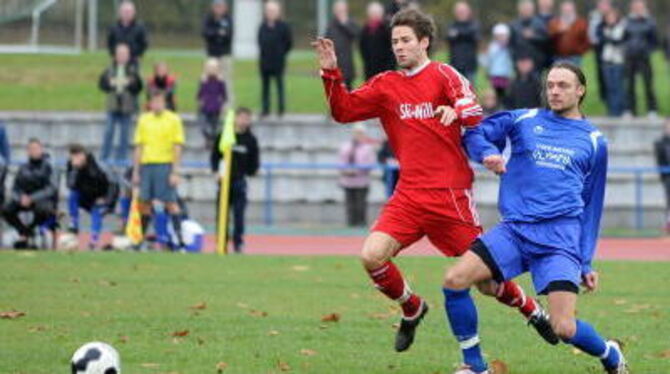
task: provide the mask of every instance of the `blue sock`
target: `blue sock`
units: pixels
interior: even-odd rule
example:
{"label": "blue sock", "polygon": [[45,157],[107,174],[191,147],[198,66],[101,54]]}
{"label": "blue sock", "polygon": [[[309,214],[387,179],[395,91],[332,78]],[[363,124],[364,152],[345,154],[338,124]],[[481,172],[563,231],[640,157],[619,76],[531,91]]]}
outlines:
{"label": "blue sock", "polygon": [[94,206],[91,211],[91,241],[95,246],[98,242],[102,231],[103,224],[103,220],[102,207],[98,206]]}
{"label": "blue sock", "polygon": [[452,331],[460,344],[465,364],[469,365],[474,372],[482,372],[487,369],[487,365],[482,355],[477,331],[478,325],[478,319],[477,310],[468,290],[452,290],[444,288],[443,291],[445,298],[445,305],[447,317]]}
{"label": "blue sock", "polygon": [[612,349],[608,350],[606,342],[595,330],[591,325],[586,322],[577,319],[576,324],[577,327],[575,335],[571,339],[564,341],[578,348],[589,355],[601,358],[603,365],[607,368],[612,368],[618,365],[620,358],[618,352]]}
{"label": "blue sock", "polygon": [[120,215],[123,221],[127,221],[129,214],[131,206],[132,200],[130,197],[124,196],[119,199],[120,209]]}
{"label": "blue sock", "polygon": [[68,199],[68,210],[70,217],[70,228],[78,230],[79,228],[79,192],[75,190],[71,190]]}

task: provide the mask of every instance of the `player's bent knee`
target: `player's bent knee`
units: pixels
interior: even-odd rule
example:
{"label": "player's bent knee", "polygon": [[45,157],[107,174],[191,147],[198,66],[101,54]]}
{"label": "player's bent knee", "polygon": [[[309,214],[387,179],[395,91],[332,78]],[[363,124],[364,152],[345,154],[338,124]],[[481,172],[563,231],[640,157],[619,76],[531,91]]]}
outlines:
{"label": "player's bent knee", "polygon": [[373,270],[382,266],[391,259],[396,250],[396,247],[400,246],[391,239],[385,237],[380,234],[375,234],[373,233],[366,241],[363,247],[360,258],[364,266],[369,270]]}
{"label": "player's bent knee", "polygon": [[462,290],[470,288],[473,282],[472,281],[465,272],[461,271],[457,266],[448,270],[445,276],[444,283],[444,288],[455,290]]}
{"label": "player's bent knee", "polygon": [[550,321],[553,329],[557,336],[564,341],[569,340],[573,338],[576,332],[576,322],[574,318],[570,317],[556,317],[552,315],[550,317]]}

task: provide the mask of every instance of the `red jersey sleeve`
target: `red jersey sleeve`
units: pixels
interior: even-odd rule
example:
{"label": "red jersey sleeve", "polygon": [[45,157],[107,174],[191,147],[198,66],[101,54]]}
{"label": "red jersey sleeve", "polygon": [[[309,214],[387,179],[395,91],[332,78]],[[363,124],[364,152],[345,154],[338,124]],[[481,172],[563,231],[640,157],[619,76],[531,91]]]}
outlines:
{"label": "red jersey sleeve", "polygon": [[341,71],[338,69],[323,69],[321,74],[324,85],[326,97],[331,110],[331,115],[337,122],[346,123],[365,120],[378,117],[381,107],[381,103],[383,96],[378,86],[378,76],[371,79],[358,89],[348,92],[344,84]]}
{"label": "red jersey sleeve", "polygon": [[483,120],[483,110],[477,101],[477,98],[469,81],[452,67],[442,63],[438,68],[441,74],[445,77],[447,94],[449,101],[457,113],[460,124],[465,127],[471,127],[476,126]]}

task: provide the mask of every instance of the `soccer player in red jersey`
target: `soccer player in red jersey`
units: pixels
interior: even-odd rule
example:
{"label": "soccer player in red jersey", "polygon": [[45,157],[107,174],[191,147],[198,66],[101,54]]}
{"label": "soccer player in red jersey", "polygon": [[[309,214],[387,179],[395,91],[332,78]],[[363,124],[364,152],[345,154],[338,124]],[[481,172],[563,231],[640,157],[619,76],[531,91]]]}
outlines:
{"label": "soccer player in red jersey", "polygon": [[[392,46],[400,70],[384,72],[372,78],[358,89],[348,92],[337,64],[333,42],[319,37],[313,44],[317,53],[326,94],[333,118],[342,123],[379,118],[400,164],[400,179],[394,194],[387,203],[363,246],[361,257],[364,266],[376,287],[388,297],[400,304],[403,313],[394,348],[399,352],[408,349],[413,342],[416,328],[428,311],[428,306],[421,297],[413,292],[391,259],[402,250],[425,236],[445,255],[450,257],[463,255],[482,231],[471,192],[474,177],[462,145],[461,137],[463,128],[477,126],[482,119],[482,110],[469,82],[450,65],[429,61],[428,51],[433,41],[435,27],[431,18],[416,9],[407,9],[396,14],[392,21]],[[477,331],[477,312],[469,291],[452,290],[444,287],[446,313],[453,332],[459,342],[464,358],[464,366],[456,372],[462,374],[488,373],[488,367],[482,356]],[[504,283],[486,282],[477,286],[483,293],[497,298],[500,302],[518,309],[548,342],[557,345],[558,339],[551,329],[546,313],[534,299],[526,296],[516,283],[509,281]]]}

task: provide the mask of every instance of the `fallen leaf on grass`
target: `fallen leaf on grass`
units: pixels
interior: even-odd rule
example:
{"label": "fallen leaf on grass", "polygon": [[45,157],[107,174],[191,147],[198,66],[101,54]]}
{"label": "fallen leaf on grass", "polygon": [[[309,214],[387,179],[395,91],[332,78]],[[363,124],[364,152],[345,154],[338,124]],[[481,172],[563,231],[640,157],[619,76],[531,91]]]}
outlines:
{"label": "fallen leaf on grass", "polygon": [[387,313],[371,313],[370,312],[369,317],[373,319],[385,320],[390,318],[396,316],[396,313],[394,312],[391,312]]}
{"label": "fallen leaf on grass", "polygon": [[507,374],[510,372],[506,363],[500,360],[493,360],[491,363],[491,368],[493,373],[500,374]]}
{"label": "fallen leaf on grass", "polygon": [[576,348],[572,348],[572,353],[575,355],[581,355],[583,352],[580,350]]}
{"label": "fallen leaf on grass", "polygon": [[129,341],[129,337],[124,335],[118,338],[118,342],[124,344],[128,342]]}
{"label": "fallen leaf on grass", "polygon": [[229,365],[225,362],[218,362],[216,365],[217,374],[218,373],[222,373],[228,366]]}
{"label": "fallen leaf on grass", "polygon": [[8,311],[0,312],[0,318],[5,319],[16,319],[22,317],[23,317],[27,314],[24,312],[18,311],[12,310],[14,311]]}
{"label": "fallen leaf on grass", "polygon": [[69,280],[71,281],[69,282],[76,283],[80,283],[80,279],[78,278],[73,278]]}
{"label": "fallen leaf on grass", "polygon": [[104,280],[99,281],[99,283],[100,285],[105,286],[113,287],[117,285],[118,284],[114,281]]}
{"label": "fallen leaf on grass", "polygon": [[196,340],[197,344],[199,345],[203,345],[205,344],[205,340],[202,338],[198,337]]}
{"label": "fallen leaf on grass", "polygon": [[282,361],[278,361],[277,366],[277,368],[281,371],[290,371],[291,369],[291,368],[287,362]]}
{"label": "fallen leaf on grass", "polygon": [[300,352],[301,355],[308,356],[313,356],[317,354],[317,352],[313,350],[309,349],[301,349]]}
{"label": "fallen leaf on grass", "polygon": [[279,331],[275,330],[270,330],[267,335],[270,336],[276,336],[280,334]]}
{"label": "fallen leaf on grass", "polygon": [[249,305],[245,303],[244,303],[239,302],[235,305],[240,308],[245,309],[249,308]]}
{"label": "fallen leaf on grass", "polygon": [[670,359],[670,349],[663,351],[657,354],[656,357],[664,359]]}
{"label": "fallen leaf on grass", "polygon": [[190,309],[195,310],[203,310],[207,309],[207,305],[204,301],[197,304],[191,306]]}
{"label": "fallen leaf on grass", "polygon": [[634,305],[630,308],[624,311],[625,313],[636,314],[647,309],[650,309],[652,306],[649,304],[638,304]]}
{"label": "fallen leaf on grass", "polygon": [[249,311],[249,313],[250,315],[256,317],[267,317],[268,315],[268,313],[267,312],[253,309]]}
{"label": "fallen leaf on grass", "polygon": [[321,321],[324,322],[339,322],[341,318],[341,315],[337,313],[332,313],[322,316]]}
{"label": "fallen leaf on grass", "polygon": [[47,330],[47,328],[46,326],[38,325],[37,326],[33,326],[29,327],[28,331],[32,333],[37,332],[42,332]]}
{"label": "fallen leaf on grass", "polygon": [[615,299],[614,302],[615,305],[622,305],[627,304],[627,300],[623,299]]}
{"label": "fallen leaf on grass", "polygon": [[171,336],[176,337],[185,337],[189,335],[190,333],[190,331],[188,330],[183,330],[179,331],[176,331],[171,334]]}
{"label": "fallen leaf on grass", "polygon": [[141,363],[140,366],[144,368],[157,368],[161,365],[157,363]]}
{"label": "fallen leaf on grass", "polygon": [[296,265],[291,267],[292,270],[298,272],[303,272],[309,270],[310,268],[309,266],[301,265]]}
{"label": "fallen leaf on grass", "polygon": [[400,326],[400,323],[396,323],[398,322],[394,323],[391,326],[392,328],[397,330]]}

